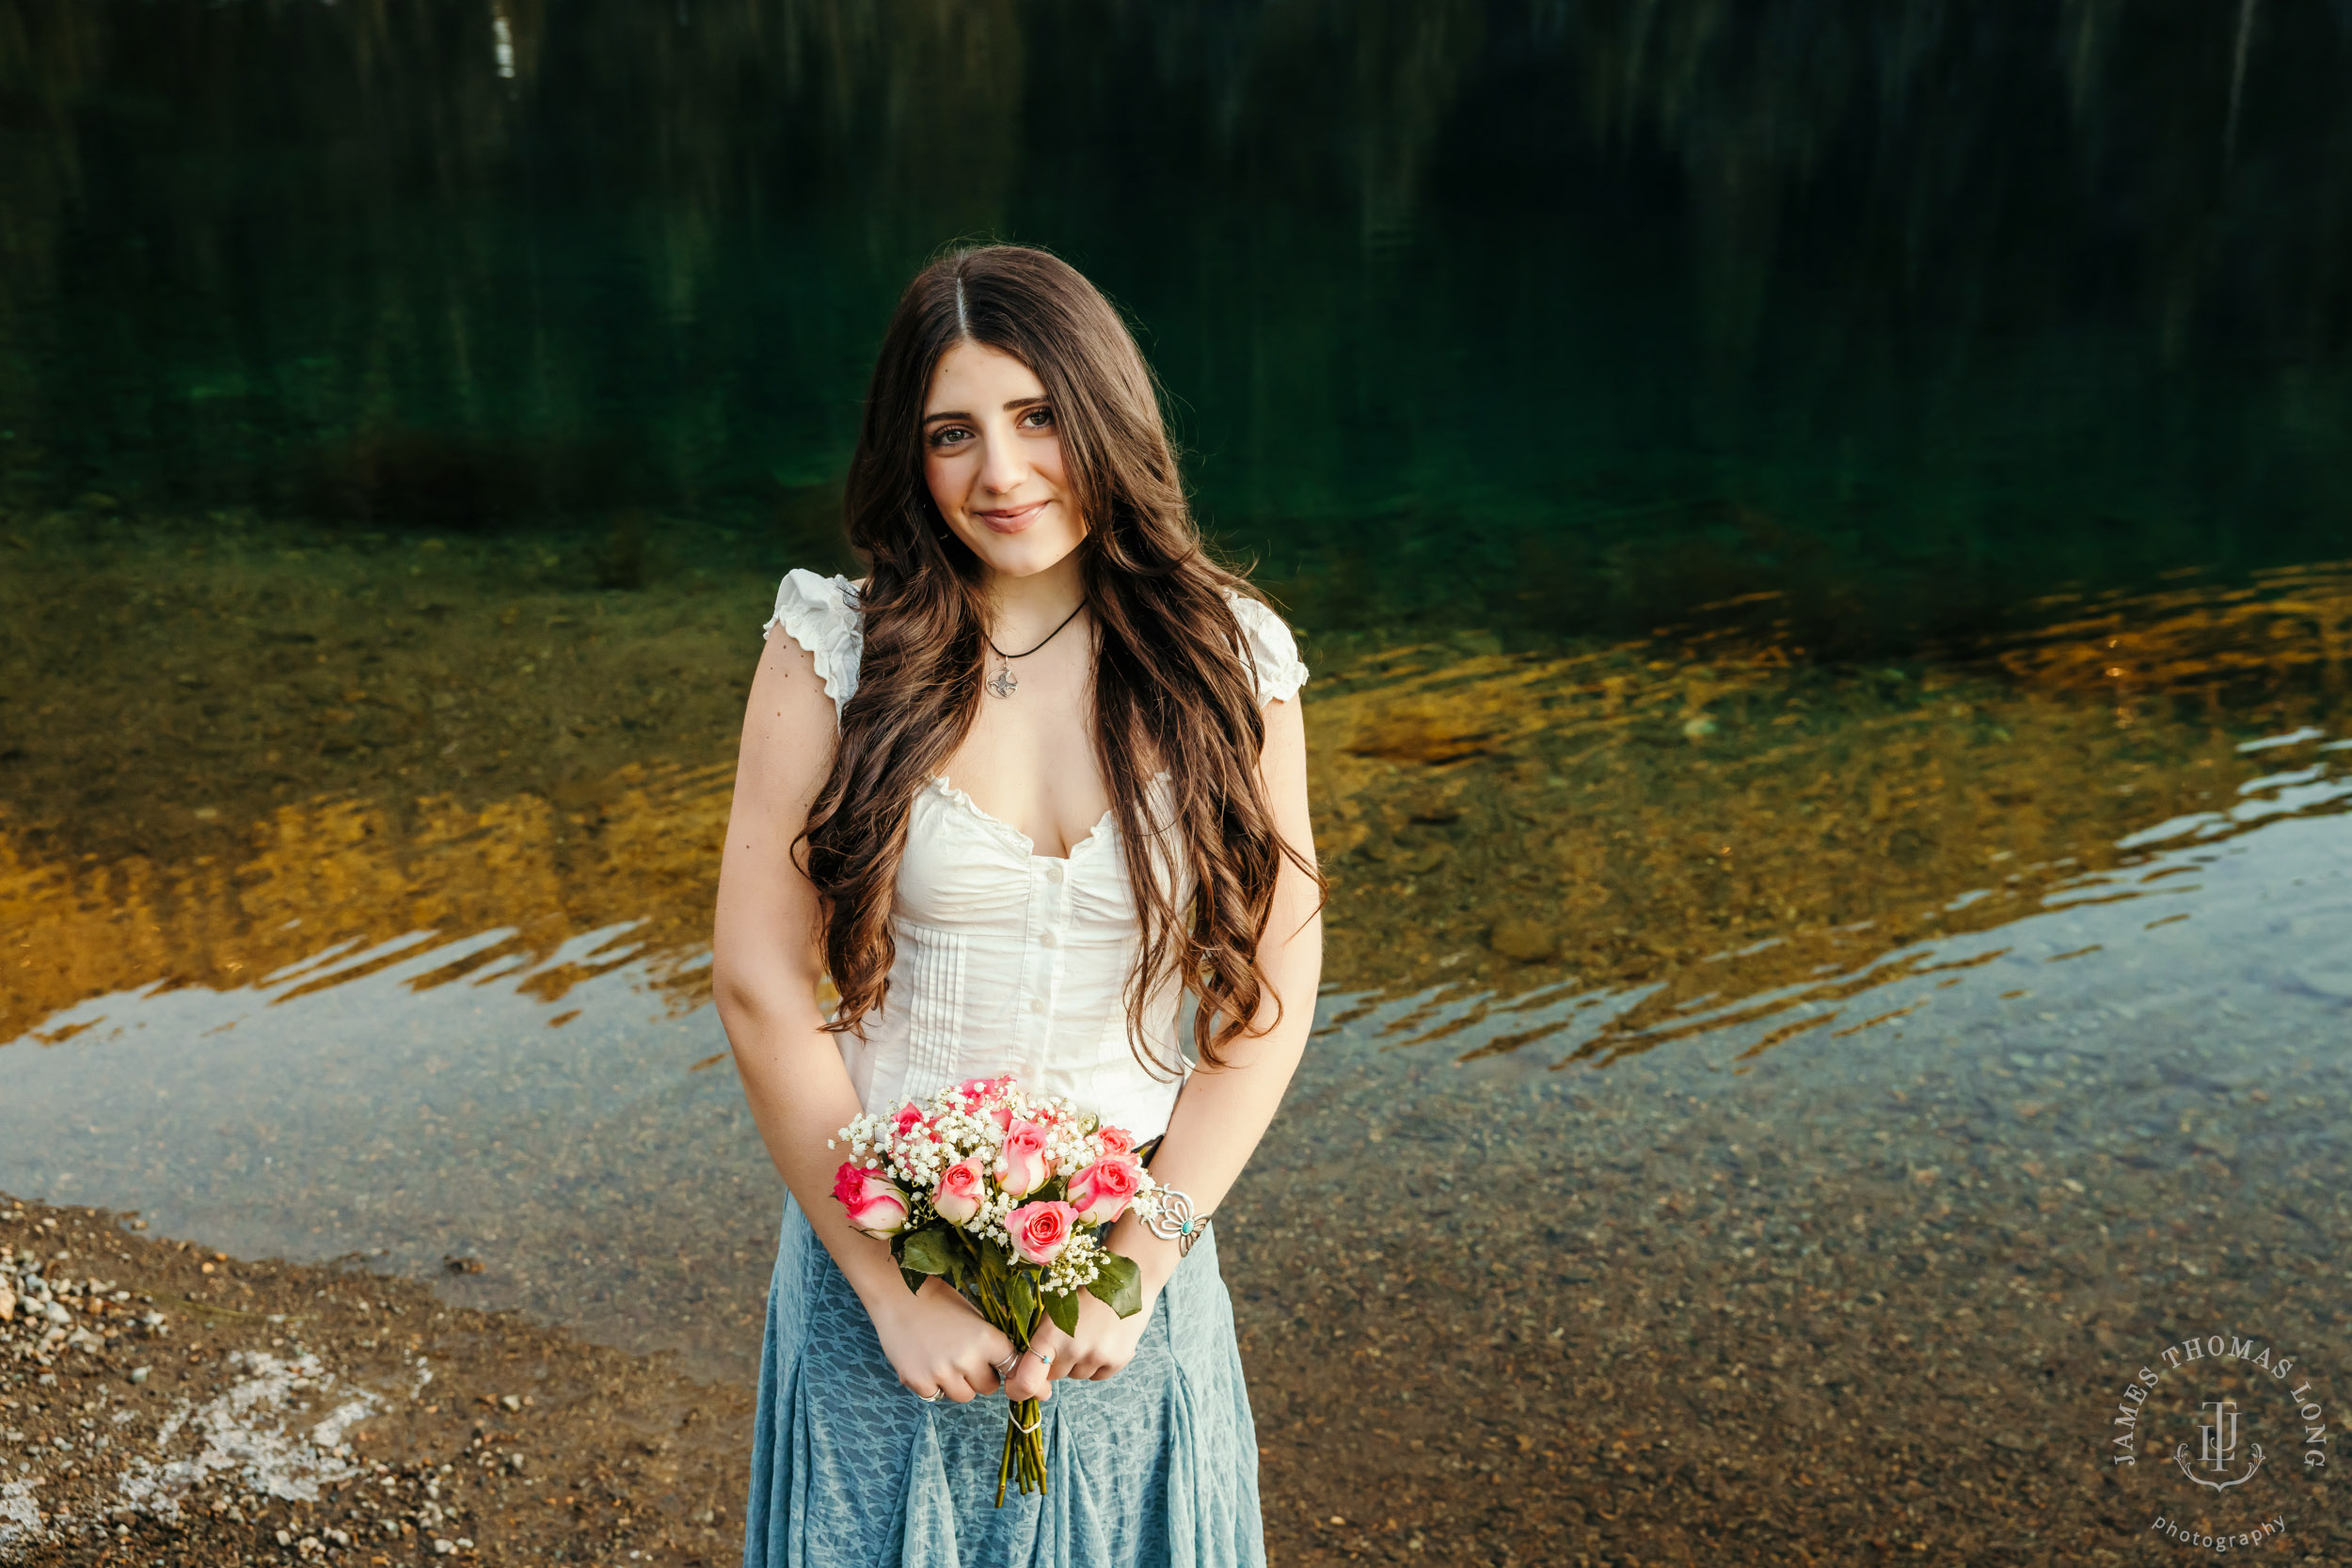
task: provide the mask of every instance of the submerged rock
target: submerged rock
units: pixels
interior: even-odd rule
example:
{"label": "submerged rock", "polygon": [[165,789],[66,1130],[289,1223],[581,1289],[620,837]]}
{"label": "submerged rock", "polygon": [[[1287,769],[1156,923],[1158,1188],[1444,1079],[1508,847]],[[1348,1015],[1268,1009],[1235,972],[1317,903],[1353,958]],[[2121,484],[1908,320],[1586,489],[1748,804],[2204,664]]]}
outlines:
{"label": "submerged rock", "polygon": [[1519,962],[1535,962],[1552,957],[1558,948],[1557,936],[1551,929],[1534,921],[1513,917],[1498,922],[1490,931],[1488,944],[1501,957]]}

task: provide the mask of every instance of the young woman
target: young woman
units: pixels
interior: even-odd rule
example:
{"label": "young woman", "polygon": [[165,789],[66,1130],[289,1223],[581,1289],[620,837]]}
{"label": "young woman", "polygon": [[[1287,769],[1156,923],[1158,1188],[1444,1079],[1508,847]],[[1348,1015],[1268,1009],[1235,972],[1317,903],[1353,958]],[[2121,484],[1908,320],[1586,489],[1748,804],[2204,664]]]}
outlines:
{"label": "young woman", "polygon": [[[1107,1240],[1141,1266],[1146,1306],[1124,1321],[1089,1295],[1073,1336],[1046,1323],[1024,1354],[936,1277],[911,1293],[882,1243],[850,1229],[832,1194],[836,1128],[966,1078],[1009,1072],[1149,1140],[1152,1175],[1212,1215],[1266,1128],[1302,1051],[1319,979],[1321,885],[1310,838],[1296,647],[1279,617],[1202,552],[1143,358],[1115,310],[1073,268],[1034,249],[994,245],[950,254],[917,276],[897,308],[873,377],[846,498],[850,540],[870,569],[858,584],[796,570],[783,581],[749,705],[716,913],[714,988],[755,1119],[789,1192],[769,1304],[744,1560],[748,1568],[898,1564],[1253,1565],[1263,1563],[1254,1436],[1213,1228],[1185,1254],[1125,1215]],[[1006,1412],[996,1394],[1042,1400],[1049,1492],[993,1506]],[[821,971],[840,993],[829,1021],[816,999]]]}

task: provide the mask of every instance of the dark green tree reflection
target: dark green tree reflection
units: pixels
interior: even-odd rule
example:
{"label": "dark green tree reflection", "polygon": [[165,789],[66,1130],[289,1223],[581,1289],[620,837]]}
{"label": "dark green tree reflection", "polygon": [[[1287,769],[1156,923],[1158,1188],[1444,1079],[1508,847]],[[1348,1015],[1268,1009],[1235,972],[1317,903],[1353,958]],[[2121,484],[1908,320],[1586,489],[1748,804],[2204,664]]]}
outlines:
{"label": "dark green tree reflection", "polygon": [[678,0],[667,6],[499,0],[223,4],[0,4],[0,450],[8,505],[52,508],[96,488],[147,509],[242,505],[378,530],[613,531],[660,518],[784,522],[777,556],[819,553],[874,338],[897,285],[925,254],[959,235],[1048,243],[1091,271],[1137,315],[1180,412],[1205,515],[1318,627],[1437,623],[1631,630],[1692,604],[1771,590],[1817,647],[1883,647],[1979,624],[2057,578],[2129,581],[2181,563],[2249,566],[2340,553],[2346,496],[2352,14],[2330,6],[1952,7],[1914,0],[1237,0],[1186,7],[1057,0]]}

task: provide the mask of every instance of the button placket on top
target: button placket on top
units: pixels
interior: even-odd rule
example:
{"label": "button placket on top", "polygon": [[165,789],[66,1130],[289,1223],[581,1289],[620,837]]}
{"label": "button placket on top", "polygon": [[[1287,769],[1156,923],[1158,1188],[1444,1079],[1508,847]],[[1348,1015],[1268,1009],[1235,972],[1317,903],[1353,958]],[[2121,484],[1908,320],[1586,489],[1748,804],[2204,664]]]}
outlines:
{"label": "button placket on top", "polygon": [[1070,886],[1067,861],[1032,855],[1032,894],[1024,973],[1029,977],[1028,997],[1030,1047],[1024,1075],[1034,1082],[1041,1078],[1051,1054],[1055,1001],[1060,991],[1065,959]]}

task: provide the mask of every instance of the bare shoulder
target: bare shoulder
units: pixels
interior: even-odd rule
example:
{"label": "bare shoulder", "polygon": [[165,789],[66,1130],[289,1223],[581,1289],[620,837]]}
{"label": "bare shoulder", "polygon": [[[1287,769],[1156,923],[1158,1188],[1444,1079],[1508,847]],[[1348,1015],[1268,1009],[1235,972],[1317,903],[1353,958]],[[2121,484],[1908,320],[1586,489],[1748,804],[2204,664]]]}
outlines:
{"label": "bare shoulder", "polygon": [[1270,758],[1278,752],[1296,760],[1303,769],[1306,752],[1306,740],[1302,708],[1303,693],[1294,689],[1289,694],[1268,698],[1262,710],[1264,734],[1263,751]]}
{"label": "bare shoulder", "polygon": [[779,635],[768,639],[755,675],[746,706],[738,789],[757,792],[771,787],[806,799],[830,768],[836,735],[835,706],[818,670],[816,655],[791,637]]}
{"label": "bare shoulder", "polygon": [[1310,799],[1310,762],[1299,696],[1295,689],[1287,696],[1269,701],[1263,709],[1263,738],[1259,768],[1278,834],[1301,856],[1307,867],[1316,864]]}

